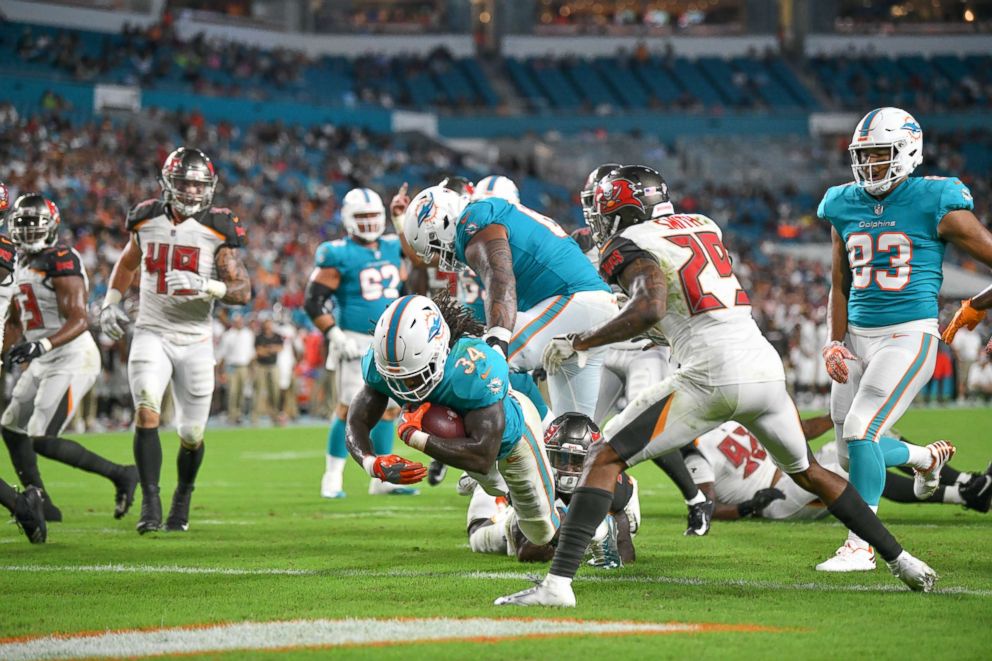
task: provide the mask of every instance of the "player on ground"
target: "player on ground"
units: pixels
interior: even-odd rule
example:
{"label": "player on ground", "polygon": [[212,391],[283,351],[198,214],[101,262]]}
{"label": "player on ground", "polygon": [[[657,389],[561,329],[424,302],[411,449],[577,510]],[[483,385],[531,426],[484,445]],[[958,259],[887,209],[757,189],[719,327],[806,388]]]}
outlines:
{"label": "player on ground", "polygon": [[[972,193],[956,178],[910,177],[923,158],[923,133],[915,119],[903,110],[889,107],[872,110],[858,124],[849,147],[855,182],[829,189],[818,207],[818,216],[831,222],[833,249],[832,283],[828,319],[830,341],[822,351],[832,381],[831,407],[842,465],[849,464],[850,479],[869,506],[876,509],[885,483],[885,464],[878,441],[897,422],[932,375],[936,359],[938,339],[938,294],[942,281],[942,259],[948,242],[987,265],[992,266],[992,236],[974,215]],[[857,571],[875,569],[874,548],[852,532],[834,556],[816,567],[822,571]],[[917,496],[925,499],[938,485],[940,468],[953,454],[953,450],[935,458],[930,469],[917,472]]]}
{"label": "player on ground", "polygon": [[[416,195],[406,212],[404,232],[412,248],[428,263],[436,259],[441,270],[461,270],[466,264],[481,277],[486,294],[487,343],[500,349],[517,371],[531,371],[539,367],[543,349],[554,335],[577,332],[606,320],[616,311],[615,298],[576,245],[553,220],[495,196],[466,204],[463,197],[444,187],[431,187]],[[604,350],[597,349],[582,357],[568,360],[549,381],[551,408],[557,414],[576,412],[591,416],[595,413]]]}
{"label": "player on ground", "polygon": [[162,199],[144,201],[130,210],[125,224],[131,238],[114,267],[100,317],[101,329],[114,341],[124,336],[123,324],[129,321],[120,304],[140,271],[140,298],[128,362],[129,383],[137,412],[133,448],[142,487],[142,513],[136,527],[141,535],[163,527],[159,483],[163,455],[158,430],[163,394],[171,381],[180,445],[177,462],[178,480],[165,526],[166,531],[187,531],[191,496],[204,454],[204,434],[214,388],[214,358],[211,317],[215,301],[242,306],[251,299],[251,282],[237,250],[246,245],[246,231],[237,216],[228,209],[211,206],[218,178],[210,159],[200,150],[182,147],[169,154],[161,170]]}
{"label": "player on ground", "polygon": [[624,411],[610,421],[605,430],[606,442],[593,446],[571,504],[548,576],[537,586],[497,600],[496,604],[575,606],[571,583],[592,534],[608,511],[618,475],[624,468],[683,446],[728,419],[741,420],[753,430],[782,470],[820,497],[844,524],[871,538],[896,575],[914,590],[930,590],[937,578],[932,569],[903,550],[847,481],[812,461],[794,405],[787,392],[781,360],[753,321],[748,297],[737,280],[717,224],[702,214],[672,214],[667,186],[658,171],[642,166],[625,166],[607,176],[598,184],[596,198],[602,235],[608,237],[600,268],[609,282],[618,282],[631,299],[611,321],[576,336],[554,338],[543,357],[549,372],[566,359],[594,347],[624,340],[654,329],[668,339],[679,368],[669,378],[640,394]]}
{"label": "player on ground", "polygon": [[[349,404],[361,387],[361,360],[371,343],[375,322],[389,305],[399,297],[405,273],[400,242],[395,234],[384,235],[386,225],[385,208],[379,195],[369,188],[355,188],[347,193],[342,201],[341,218],[348,237],[322,243],[317,250],[314,270],[307,285],[305,309],[309,317],[328,340],[327,368],[336,370],[338,403],[335,417],[329,430],[325,469],[321,484],[321,496],[325,498],[344,498],[343,473],[347,458],[345,430]],[[376,454],[389,455],[392,451],[398,407],[394,405],[388,408],[372,432]],[[385,483],[373,477],[369,487],[369,494],[416,495],[416,489]],[[338,303],[337,314],[332,314],[329,303],[332,295]]]}
{"label": "player on ground", "polygon": [[[522,534],[533,544],[542,545],[553,539],[561,521],[553,506],[555,499],[551,471],[544,447],[541,420],[532,402],[509,387],[509,368],[503,355],[480,338],[465,334],[464,329],[477,324],[468,312],[448,299],[440,299],[440,305],[423,296],[405,296],[389,306],[376,325],[373,345],[362,360],[365,385],[353,401],[348,416],[348,450],[370,475],[392,483],[409,484],[422,480],[427,471],[422,465],[395,455],[376,456],[369,435],[391,398],[406,403],[398,433],[406,444],[452,467],[467,471],[491,496],[511,497]],[[466,438],[446,438],[427,433],[422,429],[424,417],[432,404],[447,406],[463,417]]]}
{"label": "player on ground", "polygon": [[[116,464],[61,436],[81,400],[94,384],[100,370],[100,353],[88,327],[87,302],[88,279],[78,253],[67,245],[58,242],[61,219],[56,205],[39,194],[29,193],[14,201],[7,218],[11,239],[0,238],[0,271],[13,270],[14,305],[8,318],[3,339],[5,347],[14,345],[9,354],[12,363],[31,362],[18,379],[9,404],[0,419],[2,434],[18,476],[24,486],[34,485],[44,492],[45,518],[50,521],[61,521],[61,513],[45,491],[37,464],[36,454],[103,476],[115,485],[115,518],[121,518],[130,508],[137,482],[136,467]],[[16,264],[12,247],[16,247]]]}

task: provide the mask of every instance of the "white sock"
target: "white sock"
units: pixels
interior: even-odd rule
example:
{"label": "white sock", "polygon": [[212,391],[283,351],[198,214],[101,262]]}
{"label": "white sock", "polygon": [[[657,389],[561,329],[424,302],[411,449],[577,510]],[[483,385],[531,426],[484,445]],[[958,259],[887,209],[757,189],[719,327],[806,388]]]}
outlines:
{"label": "white sock", "polygon": [[346,458],[335,457],[329,454],[325,456],[325,471],[340,476],[342,475],[347,461]]}
{"label": "white sock", "polygon": [[549,587],[556,588],[569,588],[572,582],[571,578],[554,575],[549,573],[543,582]]}
{"label": "white sock", "polygon": [[960,493],[959,484],[946,486],[945,488],[942,503],[958,504],[964,505],[964,501]]}
{"label": "white sock", "polygon": [[684,501],[688,505],[692,505],[699,504],[705,501],[706,497],[701,490],[697,490],[697,494],[694,498]]}
{"label": "white sock", "polygon": [[933,462],[933,457],[929,449],[924,446],[919,446],[907,443],[906,446],[909,452],[909,458],[906,465],[922,471],[928,469]]}
{"label": "white sock", "polygon": [[956,479],[956,484],[964,484],[970,481],[974,476],[974,474],[967,472],[961,472]]}

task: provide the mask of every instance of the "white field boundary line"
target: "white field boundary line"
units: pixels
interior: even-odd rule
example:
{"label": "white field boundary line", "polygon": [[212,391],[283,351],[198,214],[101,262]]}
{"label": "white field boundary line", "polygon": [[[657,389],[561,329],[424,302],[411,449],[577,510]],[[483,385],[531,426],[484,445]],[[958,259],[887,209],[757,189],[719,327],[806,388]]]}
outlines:
{"label": "white field boundary line", "polygon": [[330,647],[376,647],[417,643],[492,641],[571,636],[610,636],[688,634],[719,632],[781,632],[787,630],[753,625],[591,621],[561,619],[493,618],[349,619],[336,620],[325,619],[266,622],[249,622],[142,630],[106,631],[0,640],[0,658],[10,661],[31,661],[39,659],[108,658],[223,652],[246,650],[281,650]]}
{"label": "white field boundary line", "polygon": [[[520,572],[444,572],[409,570],[316,569],[193,567],[174,565],[140,565],[104,564],[100,565],[0,565],[0,572],[51,573],[65,573],[84,572],[107,573],[170,574],[246,576],[267,575],[347,577],[372,579],[421,578],[468,580],[534,580],[537,575]],[[835,585],[815,582],[801,583],[785,583],[739,579],[716,579],[685,577],[628,575],[615,573],[584,571],[577,579],[577,584],[590,583],[617,583],[678,585],[692,587],[733,587],[774,591],[803,591],[872,593],[896,593],[909,591],[893,577],[891,583],[880,585]],[[992,589],[968,588],[960,586],[938,587],[932,594],[962,595],[992,598]]]}

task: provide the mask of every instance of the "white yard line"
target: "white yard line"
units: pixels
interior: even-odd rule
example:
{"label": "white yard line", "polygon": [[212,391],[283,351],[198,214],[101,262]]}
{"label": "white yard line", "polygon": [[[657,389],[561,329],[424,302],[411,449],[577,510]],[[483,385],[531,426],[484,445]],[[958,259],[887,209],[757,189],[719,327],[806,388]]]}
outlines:
{"label": "white yard line", "polygon": [[129,630],[48,636],[0,642],[0,658],[13,661],[99,657],[128,657],[267,649],[276,650],[311,647],[378,646],[433,642],[513,640],[532,637],[646,635],[700,633],[719,631],[755,632],[775,629],[741,625],[593,621],[513,618],[498,619],[481,618],[431,618],[427,619],[387,619],[299,620],[279,622],[252,622],[145,630]]}
{"label": "white yard line", "polygon": [[[93,565],[0,565],[0,572],[55,573],[91,572],[102,573],[192,574],[213,575],[272,575],[349,577],[374,579],[411,578],[423,578],[465,580],[531,580],[535,575],[521,572],[439,572],[416,570],[315,569],[194,567],[174,565],[133,565],[115,564]],[[894,578],[888,583],[880,585],[836,585],[822,582],[786,583],[740,579],[716,579],[685,577],[628,575],[618,572],[607,572],[586,570],[577,579],[577,583],[616,583],[677,585],[700,587],[735,587],[773,591],[866,592],[904,592],[909,590]],[[947,594],[992,597],[992,589],[979,589],[956,586],[938,587],[933,594]]]}

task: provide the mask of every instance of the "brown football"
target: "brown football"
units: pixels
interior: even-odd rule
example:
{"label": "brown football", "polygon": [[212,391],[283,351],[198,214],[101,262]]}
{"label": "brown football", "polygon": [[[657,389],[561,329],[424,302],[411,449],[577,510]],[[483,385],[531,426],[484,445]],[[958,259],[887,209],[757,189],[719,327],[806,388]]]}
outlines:
{"label": "brown football", "polygon": [[450,408],[440,405],[432,404],[424,416],[422,422],[422,427],[425,432],[443,438],[462,438],[466,436],[464,424],[460,415]]}

